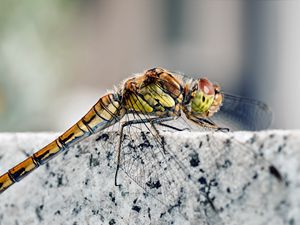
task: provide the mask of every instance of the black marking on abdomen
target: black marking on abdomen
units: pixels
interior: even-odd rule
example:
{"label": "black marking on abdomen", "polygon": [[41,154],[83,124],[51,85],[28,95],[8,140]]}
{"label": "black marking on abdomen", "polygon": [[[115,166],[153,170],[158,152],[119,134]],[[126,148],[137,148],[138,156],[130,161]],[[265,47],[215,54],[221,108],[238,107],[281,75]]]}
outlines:
{"label": "black marking on abdomen", "polygon": [[92,129],[84,119],[82,119],[82,122],[87,128],[91,134],[94,134],[94,131]]}
{"label": "black marking on abdomen", "polygon": [[13,181],[16,182],[20,181],[27,173],[25,169],[26,168],[20,168],[20,169],[16,171],[12,174],[11,172],[8,172],[8,174]]}
{"label": "black marking on abdomen", "polygon": [[[108,122],[110,121],[106,119],[99,114],[96,109],[95,105],[94,104],[93,108],[97,116],[103,120],[104,121]],[[103,110],[105,110],[104,108]]]}

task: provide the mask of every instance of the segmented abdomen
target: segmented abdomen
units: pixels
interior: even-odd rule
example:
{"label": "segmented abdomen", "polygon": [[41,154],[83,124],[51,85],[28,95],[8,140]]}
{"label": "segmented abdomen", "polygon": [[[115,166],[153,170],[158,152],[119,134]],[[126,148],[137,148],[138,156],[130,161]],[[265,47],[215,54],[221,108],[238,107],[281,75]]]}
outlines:
{"label": "segmented abdomen", "polygon": [[0,178],[0,193],[1,193],[13,184],[19,181],[31,172],[41,165],[45,163],[52,158],[57,155],[64,150],[94,133],[102,130],[116,123],[124,116],[125,112],[121,105],[120,95],[111,93],[100,98],[98,102],[91,108],[87,114],[68,130],[52,142],[17,165],[10,169],[7,173],[3,174]]}

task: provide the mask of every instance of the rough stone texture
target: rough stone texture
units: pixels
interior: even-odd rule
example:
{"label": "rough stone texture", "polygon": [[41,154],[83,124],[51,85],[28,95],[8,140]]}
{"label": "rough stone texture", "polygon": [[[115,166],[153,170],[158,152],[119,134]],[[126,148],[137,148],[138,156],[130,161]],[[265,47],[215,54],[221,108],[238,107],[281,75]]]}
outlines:
{"label": "rough stone texture", "polygon": [[[288,224],[300,224],[300,131],[268,131],[255,133],[240,132],[234,133],[206,133],[186,132],[164,133],[165,142],[163,150],[149,133],[142,133],[134,141],[126,137],[122,149],[122,168],[118,176],[119,187],[114,185],[116,162],[115,144],[118,137],[116,133],[99,134],[91,137],[53,159],[7,190],[0,197],[0,225],[21,224],[128,224]],[[0,173],[4,172],[55,138],[58,134],[34,133],[0,134]]]}

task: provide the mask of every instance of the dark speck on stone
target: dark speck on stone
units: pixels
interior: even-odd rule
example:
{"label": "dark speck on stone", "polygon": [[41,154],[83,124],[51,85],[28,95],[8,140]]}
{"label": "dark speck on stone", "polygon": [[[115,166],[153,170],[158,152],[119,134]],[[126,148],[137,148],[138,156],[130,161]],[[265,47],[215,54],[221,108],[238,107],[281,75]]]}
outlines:
{"label": "dark speck on stone", "polygon": [[60,174],[58,175],[57,176],[57,187],[59,187],[63,185],[62,179],[63,181],[63,176],[64,175]]}
{"label": "dark speck on stone", "polygon": [[201,148],[203,144],[202,140],[201,142],[200,140],[199,147],[200,148]]}
{"label": "dark speck on stone", "polygon": [[222,168],[227,169],[225,168],[229,168],[232,164],[232,162],[228,159],[227,158],[224,162],[224,165],[223,163]]}
{"label": "dark speck on stone", "polygon": [[253,179],[257,179],[258,175],[258,173],[256,172],[253,177]]}
{"label": "dark speck on stone", "polygon": [[79,204],[79,202],[76,202],[76,206],[74,209],[73,207],[72,214],[77,215],[78,215],[78,214],[82,209],[82,208]]}
{"label": "dark speck on stone", "polygon": [[53,178],[54,177],[57,175],[53,172],[50,172],[50,174]]}
{"label": "dark speck on stone", "polygon": [[274,176],[280,181],[282,181],[282,176],[278,170],[277,169],[277,168],[272,165],[269,167],[269,172]]}
{"label": "dark speck on stone", "polygon": [[196,167],[199,166],[199,161],[200,163],[198,153],[195,152],[195,153],[190,154],[191,159],[190,160],[190,164],[192,167]]}
{"label": "dark speck on stone", "polygon": [[250,144],[253,144],[256,140],[257,139],[256,135],[253,135],[250,140],[250,142],[249,140]]}
{"label": "dark speck on stone", "polygon": [[100,165],[99,159],[98,161],[98,157],[94,157],[93,154],[91,154],[89,160],[89,166],[92,167],[90,168],[95,167]]}
{"label": "dark speck on stone", "polygon": [[285,142],[284,144],[279,146],[277,151],[280,152],[282,151],[285,146],[286,148],[286,146]]}
{"label": "dark speck on stone", "polygon": [[206,136],[206,141],[209,142],[210,140],[210,138],[208,134]]}
{"label": "dark speck on stone", "polygon": [[198,181],[199,181],[199,183],[203,185],[207,184],[207,182],[205,178],[204,177],[200,177]]}
{"label": "dark speck on stone", "polygon": [[113,154],[111,153],[113,152],[107,151],[106,153],[106,157],[108,161],[110,161]]}
{"label": "dark speck on stone", "polygon": [[135,204],[132,208],[132,210],[133,210],[139,213],[141,209],[141,207],[136,205]]}
{"label": "dark speck on stone", "polygon": [[92,211],[93,215],[98,215],[99,214],[99,210],[97,210],[93,209]]}
{"label": "dark speck on stone", "polygon": [[101,135],[95,140],[97,141],[104,140],[102,141],[107,141],[109,139],[109,135],[105,133]]}
{"label": "dark speck on stone", "polygon": [[113,225],[117,223],[114,221],[116,220],[112,219],[109,221],[109,225]]}
{"label": "dark speck on stone", "polygon": [[250,182],[249,182],[245,184],[242,189],[243,191],[244,193],[245,191],[251,184]]}
{"label": "dark speck on stone", "polygon": [[150,148],[148,147],[153,148],[153,145],[151,145],[148,139],[147,138],[147,137],[144,132],[141,132],[141,134],[143,142],[137,147],[141,148],[139,149]]}
{"label": "dark speck on stone", "polygon": [[151,210],[148,206],[148,211],[147,209],[148,213],[148,216],[151,221]]}
{"label": "dark speck on stone", "polygon": [[226,189],[227,193],[231,193],[231,189],[229,187]]}
{"label": "dark speck on stone", "polygon": [[212,179],[210,182],[210,186],[218,186],[218,181],[217,183],[216,179]]}
{"label": "dark speck on stone", "polygon": [[295,222],[294,218],[293,218],[289,220],[289,225],[294,225],[295,223]]}
{"label": "dark speck on stone", "polygon": [[[63,156],[65,156],[70,152],[68,151],[64,151],[63,154]],[[76,147],[80,150],[78,151],[81,151],[81,147],[79,146]]]}
{"label": "dark speck on stone", "polygon": [[133,203],[135,204],[137,202],[137,198],[135,199],[134,199]]}
{"label": "dark speck on stone", "polygon": [[114,197],[112,192],[109,192],[109,195],[111,199],[111,201],[115,203],[115,197]]}
{"label": "dark speck on stone", "polygon": [[153,189],[156,188],[157,189],[161,187],[161,184],[159,180],[155,181],[157,182],[151,180],[151,177],[150,179],[146,184],[149,188]]}
{"label": "dark speck on stone", "polygon": [[259,148],[262,149],[264,148],[264,143],[262,143]]}
{"label": "dark speck on stone", "polygon": [[231,144],[231,140],[230,139],[226,139],[225,142],[225,146],[229,147]]}
{"label": "dark speck on stone", "polygon": [[43,220],[41,213],[41,212],[43,209],[43,205],[40,205],[40,206],[35,209],[35,210],[37,217],[40,222]]}

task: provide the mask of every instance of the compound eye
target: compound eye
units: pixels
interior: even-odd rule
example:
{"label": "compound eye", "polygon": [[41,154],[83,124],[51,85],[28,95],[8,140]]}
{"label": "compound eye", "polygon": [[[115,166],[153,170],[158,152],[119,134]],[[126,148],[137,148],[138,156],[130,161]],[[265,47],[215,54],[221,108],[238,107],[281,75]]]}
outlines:
{"label": "compound eye", "polygon": [[213,83],[208,80],[205,78],[201,78],[199,81],[199,82],[198,86],[201,91],[206,95],[214,95],[215,93],[215,89]]}

